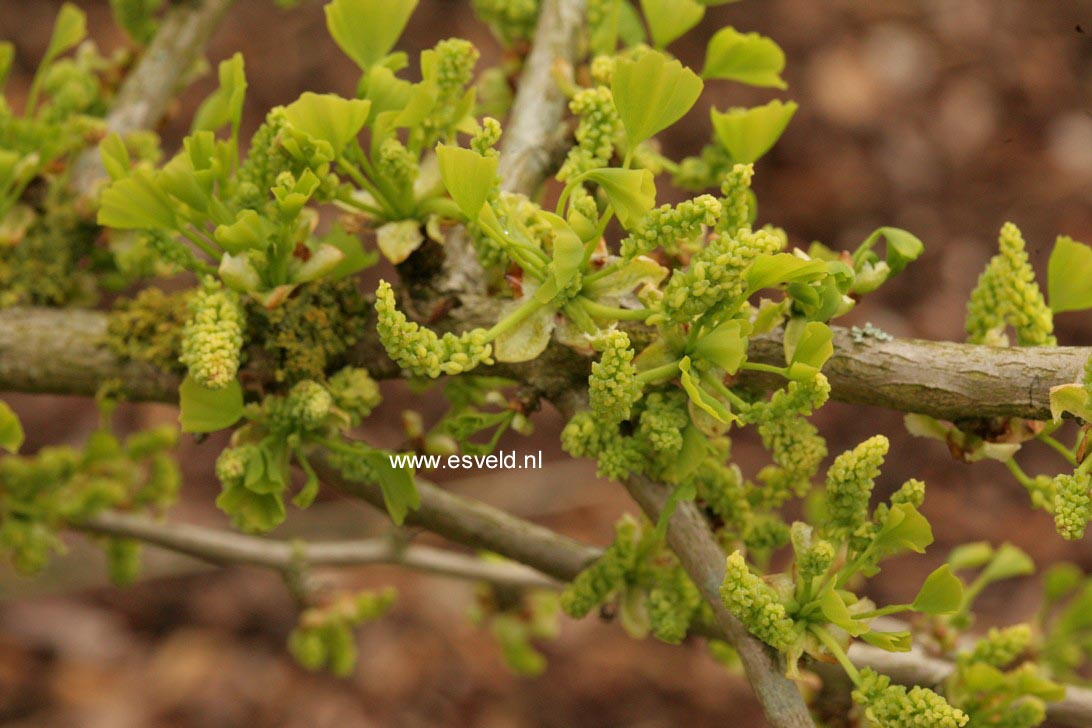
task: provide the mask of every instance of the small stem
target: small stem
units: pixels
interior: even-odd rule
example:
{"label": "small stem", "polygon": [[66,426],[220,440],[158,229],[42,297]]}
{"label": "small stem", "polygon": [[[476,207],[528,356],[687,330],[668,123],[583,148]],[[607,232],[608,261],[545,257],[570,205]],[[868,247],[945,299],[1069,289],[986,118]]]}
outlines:
{"label": "small stem", "polygon": [[343,171],[361,188],[369,192],[383,208],[384,216],[392,219],[396,217],[396,209],[376,185],[371,182],[361,171],[357,166],[342,156],[336,160],[337,167]]}
{"label": "small stem", "polygon": [[652,312],[647,309],[629,309],[604,305],[585,297],[581,297],[576,300],[592,317],[601,319],[618,320],[645,321]]}
{"label": "small stem", "polygon": [[898,605],[891,605],[871,611],[853,615],[855,619],[862,620],[870,619],[900,612],[909,611],[913,609],[913,605],[907,604],[902,604]]}
{"label": "small stem", "polygon": [[1077,462],[1076,457],[1073,451],[1051,435],[1042,433],[1036,438],[1056,451],[1072,465],[1077,466]]}
{"label": "small stem", "polygon": [[719,394],[730,402],[737,411],[744,411],[749,407],[748,403],[730,389],[718,377],[712,376],[707,378],[703,378],[703,383],[708,383]]}
{"label": "small stem", "polygon": [[192,231],[184,227],[180,229],[181,234],[211,258],[216,261],[220,261],[222,257],[222,253],[203,237]]}
{"label": "small stem", "polygon": [[818,626],[812,626],[810,629],[839,663],[843,668],[855,685],[859,685],[860,677],[858,670],[849,659],[845,652],[835,639],[824,627]]}
{"label": "small stem", "polygon": [[532,315],[545,305],[533,297],[528,297],[525,301],[486,332],[485,338],[486,342],[491,342],[498,336],[510,330]]}
{"label": "small stem", "polygon": [[1035,485],[1034,480],[1028,476],[1020,466],[1016,463],[1015,459],[1010,457],[1004,464],[1024,488],[1030,490],[1034,489]]}
{"label": "small stem", "polygon": [[781,367],[757,362],[747,361],[740,366],[742,370],[765,372],[787,377],[788,371],[788,367]]}
{"label": "small stem", "polygon": [[671,363],[663,365],[638,373],[636,377],[637,381],[643,384],[648,384],[668,379],[672,377],[679,369],[679,362],[676,361]]}

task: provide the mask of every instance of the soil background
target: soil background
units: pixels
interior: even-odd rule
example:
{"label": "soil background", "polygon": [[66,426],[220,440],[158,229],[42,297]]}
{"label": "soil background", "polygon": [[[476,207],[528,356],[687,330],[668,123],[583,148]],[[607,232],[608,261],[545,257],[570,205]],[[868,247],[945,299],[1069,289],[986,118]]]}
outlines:
{"label": "soil background", "polygon": [[[782,140],[756,167],[761,220],[784,226],[798,246],[818,239],[836,249],[850,249],[880,224],[908,228],[926,241],[926,255],[839,323],[871,323],[896,336],[962,340],[965,300],[995,247],[997,231],[1009,219],[1021,226],[1040,277],[1056,234],[1092,241],[1092,2],[1085,0],[827,0],[754,0],[710,9],[704,24],[671,47],[685,62],[700,68],[706,41],[723,24],[771,35],[787,50],[789,91],[782,95],[714,81],[696,109],[663,139],[669,155],[693,154],[710,135],[707,106],[749,105],[779,95],[797,99],[801,108]],[[475,597],[470,585],[376,567],[332,576],[344,588],[394,584],[401,595],[391,614],[359,632],[359,668],[346,681],[304,672],[287,657],[283,643],[295,620],[295,606],[276,577],[246,568],[215,570],[149,549],[144,581],[123,591],[107,586],[96,550],[74,537],[71,551],[37,580],[0,576],[0,725],[50,728],[417,726],[569,726],[763,726],[762,714],[744,682],[712,661],[699,640],[676,647],[631,639],[609,619],[564,620],[560,639],[541,645],[550,667],[535,680],[508,673],[489,637],[465,617]],[[891,439],[892,451],[877,491],[883,497],[911,476],[928,482],[925,507],[938,539],[925,556],[901,559],[869,585],[877,602],[905,601],[954,544],[975,540],[1012,541],[1044,565],[1065,559],[1092,567],[1088,543],[1065,544],[1001,465],[955,463],[941,443],[911,439],[897,413],[831,403],[816,418],[835,454],[880,431]],[[320,3],[280,11],[271,0],[239,0],[208,50],[213,63],[242,50],[249,78],[244,129],[254,130],[268,108],[308,90],[353,93],[357,72],[326,35]],[[596,480],[590,463],[568,461],[556,445],[560,422],[552,411],[537,415],[535,436],[505,440],[505,448],[544,452],[545,469],[513,479],[500,474],[450,480],[449,486],[594,543],[607,544],[618,514],[633,508],[618,485]],[[59,1],[0,0],[0,37],[14,40],[19,52],[7,93],[20,98],[44,49]],[[49,443],[82,441],[96,420],[89,402],[72,398],[10,396],[28,430],[27,452]],[[476,40],[487,63],[500,52],[464,2],[422,0],[399,46],[411,56],[455,34]],[[311,512],[294,513],[281,535],[341,538],[383,533],[388,525],[363,506],[326,494]],[[176,518],[218,525],[212,463],[223,439],[187,441],[180,448],[186,485]],[[1034,576],[994,586],[979,599],[981,627],[1027,619],[1035,609],[1040,583]],[[414,402],[402,385],[389,384],[386,402],[363,434],[381,443],[397,443],[399,413],[412,404],[434,417],[440,405]],[[196,105],[215,84],[209,75],[185,91],[161,129],[167,151],[175,149]],[[106,2],[85,2],[92,36],[106,49],[125,42],[111,22]],[[1066,313],[1057,318],[1058,339],[1065,344],[1092,344],[1092,317]],[[176,414],[165,406],[124,406],[117,420],[123,429],[172,420]],[[747,473],[765,463],[756,441],[742,436],[734,452]],[[1020,461],[1029,472],[1057,472],[1058,464],[1047,453],[1028,447]]]}

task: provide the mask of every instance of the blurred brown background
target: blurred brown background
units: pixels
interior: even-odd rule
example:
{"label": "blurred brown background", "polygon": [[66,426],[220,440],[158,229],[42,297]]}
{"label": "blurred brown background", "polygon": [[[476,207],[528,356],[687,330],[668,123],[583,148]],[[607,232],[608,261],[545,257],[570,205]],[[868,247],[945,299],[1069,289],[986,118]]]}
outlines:
{"label": "blurred brown background", "polygon": [[[294,666],[283,648],[296,611],[276,577],[246,569],[211,570],[148,551],[146,582],[124,591],[106,587],[94,552],[73,538],[73,551],[39,580],[0,579],[0,724],[18,726],[125,728],[132,726],[583,726],[764,725],[746,686],[710,660],[699,641],[679,647],[630,640],[616,624],[565,621],[560,639],[542,646],[551,667],[536,680],[510,676],[488,637],[465,619],[473,589],[447,580],[370,567],[338,577],[344,587],[396,584],[401,598],[390,615],[360,632],[360,666],[348,681],[307,673]],[[872,322],[894,335],[961,340],[964,303],[1006,219],[1022,227],[1041,276],[1055,234],[1092,241],[1092,0],[932,0],[879,2],[763,0],[711,8],[705,23],[671,48],[699,68],[707,38],[724,24],[772,35],[788,53],[787,81],[801,109],[777,149],[760,163],[756,182],[762,220],[783,225],[799,245],[815,239],[849,249],[879,224],[909,228],[927,242],[926,256],[841,323]],[[930,484],[925,508],[939,539],[925,557],[903,559],[870,587],[877,601],[905,600],[952,545],[977,539],[1012,540],[1044,564],[1067,558],[1092,567],[1087,545],[1062,543],[1046,514],[1029,511],[1027,497],[999,464],[961,465],[938,443],[912,440],[895,413],[830,404],[818,418],[834,454],[879,431],[891,437],[893,451],[878,490],[884,495],[911,475]],[[270,106],[291,101],[303,90],[353,91],[356,72],[326,35],[319,2],[282,12],[269,0],[240,0],[209,49],[213,62],[242,50],[249,75],[246,128],[254,129]],[[595,480],[593,466],[566,461],[556,445],[559,421],[545,412],[532,439],[508,439],[505,447],[544,452],[548,467],[526,478],[483,477],[451,486],[578,537],[605,544],[617,515],[631,508],[618,485]],[[20,96],[47,41],[59,1],[1,0],[0,37],[14,39],[19,53],[9,92]],[[88,403],[61,397],[7,397],[25,418],[29,452],[46,443],[81,441],[95,420]],[[485,63],[499,53],[463,1],[423,0],[399,46],[414,55],[442,38],[459,34],[479,42]],[[293,514],[285,533],[337,538],[382,533],[385,523],[360,505],[329,497],[312,512]],[[211,463],[223,441],[181,446],[186,485],[177,518],[219,525]],[[696,109],[664,141],[670,154],[695,153],[710,133],[705,108],[763,102],[771,94],[714,81]],[[993,587],[981,598],[982,625],[1020,621],[1033,613],[1039,583],[1033,577]],[[387,444],[398,442],[398,413],[411,402],[402,386],[393,383],[368,436]],[[163,130],[167,149],[178,143],[196,103],[214,86],[208,77],[185,92]],[[108,49],[122,42],[103,2],[79,2],[90,14],[91,35]],[[1056,322],[1062,343],[1092,344],[1092,321],[1069,313]],[[118,421],[127,428],[174,418],[167,407],[124,407]],[[765,462],[753,439],[742,438],[735,450],[746,471]],[[1038,451],[1020,455],[1030,472],[1057,470],[1057,462]]]}

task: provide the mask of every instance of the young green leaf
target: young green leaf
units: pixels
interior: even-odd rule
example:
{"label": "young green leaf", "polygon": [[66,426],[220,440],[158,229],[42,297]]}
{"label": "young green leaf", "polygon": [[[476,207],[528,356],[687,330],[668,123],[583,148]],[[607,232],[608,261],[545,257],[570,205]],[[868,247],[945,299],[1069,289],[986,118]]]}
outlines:
{"label": "young green leaf", "polygon": [[116,181],[127,176],[131,167],[131,160],[125,144],[121,137],[116,133],[111,133],[105,137],[99,145],[99,149],[104,168],[112,180]]}
{"label": "young green leaf", "polygon": [[747,270],[748,296],[762,289],[789,282],[810,282],[823,277],[828,271],[825,261],[819,260],[808,260],[789,253],[779,253],[772,255],[763,254],[757,257]]}
{"label": "young green leaf", "polygon": [[978,580],[986,584],[1005,579],[1033,574],[1035,570],[1034,562],[1024,551],[1010,543],[1004,543],[997,551],[993,559],[979,575]]}
{"label": "young green leaf", "polygon": [[944,564],[929,575],[923,584],[912,604],[914,610],[923,613],[933,615],[951,614],[957,612],[962,604],[963,596],[963,583],[953,574],[951,565]]}
{"label": "young green leaf", "polygon": [[1092,247],[1078,242],[1067,236],[1059,236],[1056,241],[1048,262],[1048,289],[1050,308],[1055,313],[1092,308]]}
{"label": "young green leaf", "polygon": [[360,132],[369,115],[370,102],[366,100],[352,99],[345,99],[334,94],[317,94],[310,92],[304,92],[299,99],[286,107],[284,113],[289,126],[318,142],[324,142],[330,146],[334,157],[338,156],[349,142]]}
{"label": "young green leaf", "polygon": [[121,229],[154,229],[173,230],[178,227],[174,204],[169,197],[159,186],[152,173],[145,170],[137,170],[131,175],[110,184],[103,192],[100,198],[97,220],[100,225]]}
{"label": "young green leaf", "polygon": [[1049,392],[1049,401],[1052,418],[1056,422],[1060,422],[1064,413],[1068,412],[1088,422],[1092,422],[1092,395],[1084,385],[1079,383],[1052,386]]}
{"label": "young green leaf", "polygon": [[452,198],[469,220],[476,221],[491,190],[496,183],[498,161],[496,157],[484,157],[473,150],[451,145],[437,145],[436,152],[442,180]]}
{"label": "young green leaf", "polygon": [[55,22],[52,35],[46,51],[40,64],[40,68],[48,65],[57,57],[78,45],[86,35],[86,16],[83,11],[71,3],[66,2],[62,7]]}
{"label": "young green leaf", "polygon": [[199,384],[188,375],[179,388],[180,408],[180,420],[183,432],[194,433],[212,432],[230,427],[243,415],[243,395],[241,386],[237,380],[232,381],[228,386],[220,389],[210,389]]}
{"label": "young green leaf", "polygon": [[708,333],[701,337],[694,349],[695,355],[718,366],[728,374],[735,374],[745,359],[749,341],[748,337],[751,327],[749,322],[738,319],[734,319],[723,323]]}
{"label": "young green leaf", "polygon": [[628,144],[631,149],[676,122],[689,111],[701,93],[703,86],[701,79],[677,60],[670,60],[661,52],[646,52],[636,60],[622,58],[617,61],[611,83],[613,99],[627,134]]}
{"label": "young green leaf", "polygon": [[640,5],[650,30],[655,47],[662,49],[694,27],[702,20],[706,8],[695,0],[641,0]]}
{"label": "young green leaf", "polygon": [[925,548],[933,542],[932,530],[927,520],[910,503],[903,503],[892,506],[872,543],[874,553],[881,556],[895,553],[901,550],[910,550],[916,553],[924,553]]}
{"label": "young green leaf", "polygon": [[692,402],[702,410],[718,421],[725,424],[738,422],[738,418],[729,409],[724,403],[714,397],[702,388],[698,379],[691,374],[691,361],[689,357],[683,357],[679,364],[681,384]]}
{"label": "young green leaf", "polygon": [[789,377],[794,380],[805,381],[811,380],[819,373],[826,362],[833,354],[834,349],[832,343],[833,333],[829,327],[824,323],[812,321],[805,325],[801,334],[795,343],[789,364]]}
{"label": "young green leaf", "polygon": [[953,570],[960,570],[981,568],[993,558],[994,548],[986,541],[979,541],[955,547],[948,556],[947,562]]}
{"label": "young green leaf", "polygon": [[818,603],[823,614],[829,622],[842,629],[852,636],[859,636],[868,632],[870,628],[867,623],[854,619],[841,595],[832,587],[827,589],[819,596]]}
{"label": "young green leaf", "polygon": [[608,198],[620,222],[627,230],[636,226],[655,205],[656,189],[652,172],[646,169],[600,168],[587,173],[585,179],[596,183]]}
{"label": "young green leaf", "polygon": [[859,635],[861,639],[874,646],[889,652],[907,652],[911,651],[912,645],[912,637],[910,631],[887,632],[872,631]]}
{"label": "young green leaf", "polygon": [[213,231],[213,237],[220,246],[229,253],[236,255],[247,249],[260,250],[265,250],[270,244],[277,230],[277,226],[253,210],[245,209],[238,214],[235,222],[229,225],[220,225]]}
{"label": "young green leaf", "polygon": [[325,6],[327,27],[331,36],[342,50],[364,71],[379,63],[388,55],[403,32],[417,4],[417,0],[334,0]]}
{"label": "young green leaf", "polygon": [[385,504],[392,521],[397,525],[402,525],[409,510],[416,509],[420,504],[420,496],[416,488],[413,469],[406,467],[393,467],[388,452],[380,450],[369,450],[362,453],[363,458],[374,473],[383,494]]}
{"label": "young green leaf", "polygon": [[730,27],[726,27],[717,32],[709,41],[702,77],[708,79],[725,79],[738,81],[753,86],[786,89],[787,85],[780,76],[785,66],[785,54],[775,41],[756,33],[741,33]]}
{"label": "young green leaf", "polygon": [[[857,293],[868,293],[882,285],[887,279],[903,270],[907,264],[918,258],[924,250],[924,245],[920,239],[907,231],[892,227],[880,227],[866,238],[852,255],[852,261],[856,279],[853,283],[853,290]],[[882,261],[873,248],[881,238],[886,241],[886,259]]]}
{"label": "young green leaf", "polygon": [[194,116],[190,132],[206,130],[213,131],[230,124],[232,139],[237,138],[240,125],[247,84],[242,53],[236,53],[231,58],[220,63],[218,71],[219,77],[219,88],[202,102]]}
{"label": "young green leaf", "polygon": [[21,422],[10,406],[0,400],[0,448],[12,453],[16,453],[23,443],[25,437]]}
{"label": "young green leaf", "polygon": [[725,112],[718,112],[715,108],[711,109],[711,119],[717,140],[729,154],[734,162],[741,164],[753,163],[765,154],[781,136],[795,113],[798,105],[794,102],[785,103],[779,100],[774,100],[765,105],[752,108],[733,108]]}

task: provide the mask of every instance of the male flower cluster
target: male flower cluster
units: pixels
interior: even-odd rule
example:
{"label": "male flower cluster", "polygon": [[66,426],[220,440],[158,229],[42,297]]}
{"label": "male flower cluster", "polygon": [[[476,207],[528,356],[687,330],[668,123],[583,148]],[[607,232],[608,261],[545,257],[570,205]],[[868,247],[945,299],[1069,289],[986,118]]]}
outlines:
{"label": "male flower cluster", "polygon": [[397,308],[392,287],[385,281],[381,281],[377,290],[375,307],[378,315],[377,329],[380,340],[389,355],[401,367],[414,375],[435,378],[443,374],[453,375],[469,371],[479,364],[492,364],[492,346],[485,341],[485,330],[477,329],[458,335],[449,332],[440,337],[432,331],[408,320]]}
{"label": "male flower cluster", "polygon": [[782,652],[789,652],[798,638],[792,620],[788,616],[775,591],[760,578],[751,572],[739,550],[727,557],[725,578],[720,589],[720,593],[726,607],[758,638]]}
{"label": "male flower cluster", "polygon": [[1089,493],[1092,486],[1089,475],[1081,473],[1063,474],[1054,477],[1053,484],[1055,489],[1054,516],[1056,528],[1059,534],[1068,540],[1078,540],[1083,537],[1087,525],[1092,515],[1092,498]]}
{"label": "male flower cluster", "polygon": [[180,359],[196,382],[210,389],[222,389],[234,380],[239,369],[245,325],[245,312],[236,293],[221,286],[215,279],[207,278],[203,283],[200,290],[193,295],[190,304],[191,316],[184,327]]}
{"label": "male flower cluster", "polygon": [[961,728],[969,723],[969,717],[962,711],[953,707],[941,696],[931,690],[915,686],[909,690],[902,686],[892,686],[888,677],[866,668],[860,672],[858,685],[852,694],[853,700],[863,707],[867,718],[875,724],[887,728]]}
{"label": "male flower cluster", "polygon": [[623,258],[632,258],[646,254],[658,248],[673,250],[678,240],[689,240],[697,236],[701,231],[703,226],[712,226],[716,223],[721,213],[721,203],[711,195],[703,195],[694,199],[681,202],[676,206],[664,205],[649,212],[633,232],[621,241],[620,252]]}
{"label": "male flower cluster", "polygon": [[973,343],[996,344],[1007,341],[1004,333],[1006,326],[1012,326],[1016,333],[1018,346],[1037,346],[1054,345],[1052,314],[1043,297],[1030,264],[1021,232],[1013,223],[1006,223],[1001,230],[999,240],[1000,252],[993,257],[980,277],[968,303],[966,325],[968,340]]}
{"label": "male flower cluster", "polygon": [[637,372],[632,362],[634,354],[630,347],[629,336],[624,332],[615,330],[610,332],[604,337],[602,354],[598,362],[593,363],[589,383],[589,395],[591,407],[596,416],[610,422],[620,422],[630,418],[632,406],[640,399],[642,387],[636,378]]}
{"label": "male flower cluster", "polygon": [[870,498],[875,480],[889,448],[889,440],[880,434],[861,443],[857,447],[838,456],[828,470],[826,485],[826,501],[828,513],[827,532],[832,536],[847,537],[868,520]]}

